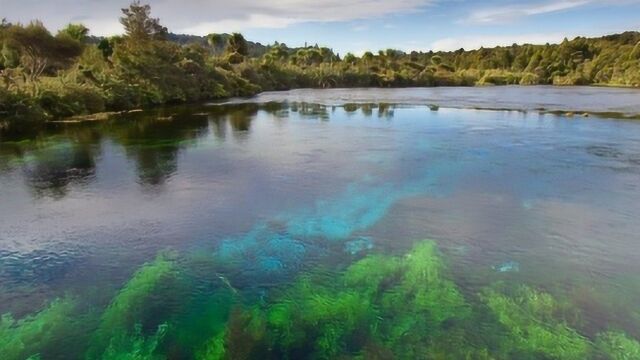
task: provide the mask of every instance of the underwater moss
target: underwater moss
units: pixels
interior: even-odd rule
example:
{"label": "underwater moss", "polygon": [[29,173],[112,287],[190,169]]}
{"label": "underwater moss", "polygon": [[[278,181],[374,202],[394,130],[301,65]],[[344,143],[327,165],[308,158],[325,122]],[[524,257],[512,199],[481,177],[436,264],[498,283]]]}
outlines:
{"label": "underwater moss", "polygon": [[264,312],[258,307],[253,307],[252,309],[244,310],[237,308],[230,313],[228,324],[225,330],[219,333],[211,339],[203,351],[197,354],[197,359],[205,360],[224,359],[244,360],[245,359],[264,359],[268,358],[269,349],[265,346],[266,328],[266,320],[264,316]]}
{"label": "underwater moss", "polygon": [[175,275],[176,269],[175,263],[171,258],[171,254],[160,254],[153,262],[143,265],[124,286],[113,299],[101,316],[99,325],[93,336],[87,355],[89,359],[100,358],[113,339],[117,339],[132,332],[137,324],[143,321],[144,314],[150,312],[152,297],[163,283]]}
{"label": "underwater moss", "polygon": [[56,343],[65,334],[71,334],[70,327],[75,326],[70,319],[76,307],[76,302],[71,298],[66,297],[52,301],[46,308],[37,313],[18,320],[14,319],[11,314],[4,314],[0,319],[0,350],[1,358],[7,360],[32,358],[33,359],[39,358],[39,354],[44,348]]}
{"label": "underwater moss", "polygon": [[[525,285],[510,287],[500,282],[485,289],[477,296],[465,295],[449,277],[447,263],[432,240],[420,241],[406,256],[368,255],[337,274],[321,268],[297,277],[292,283],[269,289],[243,287],[230,273],[228,278],[217,271],[218,263],[195,258],[178,265],[171,254],[161,254],[153,261],[142,266],[120,290],[101,315],[85,317],[71,297],[57,300],[40,312],[16,321],[8,314],[0,318],[0,359],[79,358],[66,348],[52,353],[51,348],[78,339],[79,328],[91,342],[81,339],[77,351],[88,359],[124,360],[198,359],[203,360],[226,359],[466,359],[472,360],[507,359],[563,359],[623,360],[640,359],[640,343],[623,332],[609,331],[589,339],[572,327],[580,323],[574,304]],[[176,293],[189,295],[175,300]]]}
{"label": "underwater moss", "polygon": [[367,295],[324,281],[326,279],[310,276],[301,276],[292,285],[288,286],[262,306],[256,305],[245,308],[238,306],[231,312],[225,328],[211,337],[202,351],[197,354],[197,359],[231,359],[304,358],[331,359],[348,350],[349,343],[353,342],[353,335],[360,329],[366,329],[374,319]]}
{"label": "underwater moss", "polygon": [[501,324],[507,329],[509,336],[507,346],[513,348],[506,350],[510,358],[529,356],[557,359],[577,360],[587,358],[591,350],[589,341],[573,329],[569,327],[562,317],[562,305],[549,294],[539,291],[523,285],[516,290],[514,296],[508,296],[489,288],[482,293],[482,298]]}
{"label": "underwater moss", "polygon": [[464,299],[454,283],[443,276],[445,265],[438,252],[434,241],[425,241],[418,244],[403,260],[403,277],[397,289],[389,292],[383,303],[387,306],[392,308],[401,303],[407,304],[417,312],[428,312],[428,320],[438,323],[450,318],[468,315],[468,310]]}
{"label": "underwater moss", "polygon": [[332,358],[346,349],[346,345],[350,340],[356,329],[366,329],[374,319],[375,313],[372,309],[368,297],[354,290],[344,289],[316,282],[309,278],[303,277],[287,290],[283,298],[269,308],[266,316],[271,338],[272,347],[285,354],[289,354],[299,352],[304,353],[306,349],[313,354],[312,358]]}
{"label": "underwater moss", "polygon": [[217,334],[208,341],[203,350],[197,353],[196,354],[196,360],[220,360],[226,358],[226,349],[225,342],[226,332],[223,331]]}
{"label": "underwater moss", "polygon": [[185,307],[186,311],[178,314],[171,324],[172,325],[166,337],[166,341],[171,347],[174,352],[184,358],[211,359],[220,359],[224,352],[224,342],[225,332],[231,324],[230,317],[234,304],[238,301],[235,294],[231,289],[224,287],[218,287],[211,292],[190,300],[185,300]]}
{"label": "underwater moss", "polygon": [[611,360],[629,360],[640,359],[640,343],[637,341],[628,337],[624,333],[618,332],[604,332],[606,333],[599,334],[596,341],[596,346],[601,356]]}
{"label": "underwater moss", "polygon": [[366,257],[350,266],[346,271],[343,278],[345,286],[356,288],[360,291],[370,296],[376,296],[386,290],[386,287],[393,286],[393,279],[399,277],[402,269],[400,259],[393,257],[378,255],[372,255]]}
{"label": "underwater moss", "polygon": [[132,334],[123,333],[116,336],[111,339],[109,345],[100,358],[102,360],[160,360],[166,357],[154,354],[160,342],[166,333],[167,325],[165,324],[160,325],[154,335],[146,337],[142,334],[142,327],[137,323]]}
{"label": "underwater moss", "polygon": [[[454,321],[466,318],[471,310],[454,283],[445,277],[446,267],[432,240],[419,243],[406,257],[371,255],[351,265],[339,276],[308,275],[297,278],[294,283],[269,298],[265,306],[234,312],[224,332],[211,338],[202,359],[227,358],[232,359],[253,358],[326,359],[371,357],[374,351],[399,358],[423,358],[428,350],[437,346],[445,354],[464,354],[442,339],[453,329]],[[474,352],[465,348],[468,354]]]}
{"label": "underwater moss", "polygon": [[441,339],[444,334],[452,332],[456,324],[468,317],[470,313],[470,308],[456,285],[445,277],[446,267],[433,241],[424,241],[417,244],[411,252],[402,259],[402,276],[397,285],[389,289],[383,294],[381,302],[384,319],[381,330],[384,342],[391,348],[396,356],[403,358],[409,358],[424,357]]}

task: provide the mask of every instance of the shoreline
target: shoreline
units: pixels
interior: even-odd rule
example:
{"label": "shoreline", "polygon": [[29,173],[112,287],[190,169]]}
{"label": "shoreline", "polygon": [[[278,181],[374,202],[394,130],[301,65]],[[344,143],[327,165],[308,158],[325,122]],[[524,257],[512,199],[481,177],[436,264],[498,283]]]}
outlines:
{"label": "shoreline", "polygon": [[[249,97],[234,97],[214,99],[206,101],[162,104],[145,108],[139,108],[116,111],[107,111],[81,115],[30,122],[30,126],[36,126],[40,122],[44,124],[81,123],[99,121],[105,121],[117,116],[140,112],[156,111],[191,105],[200,106],[212,106],[246,104],[255,104],[259,105],[271,102],[306,103],[328,106],[341,106],[353,104],[378,104],[382,103],[395,106],[435,106],[442,109],[458,109],[492,111],[514,111],[527,113],[532,112],[562,116],[581,116],[585,115],[606,118],[629,120],[640,120],[640,111],[597,111],[590,109],[563,107],[556,107],[550,108],[543,106],[537,107],[495,106],[480,106],[467,103],[453,104],[456,100],[448,99],[444,101],[423,99],[418,100],[410,99],[399,101],[383,101],[371,99],[343,99],[332,102],[323,101],[291,100],[286,98],[286,94],[334,92],[338,93],[342,92],[399,91],[453,91],[457,90],[470,91],[481,89],[491,91],[498,89],[550,89],[563,91],[575,89],[637,91],[640,98],[640,88],[597,84],[580,86],[572,85],[499,85],[408,87],[354,87],[324,88],[298,88],[286,90],[270,90],[257,93]],[[26,124],[7,124],[3,129],[9,129],[13,127]],[[271,96],[279,99],[271,100]]]}

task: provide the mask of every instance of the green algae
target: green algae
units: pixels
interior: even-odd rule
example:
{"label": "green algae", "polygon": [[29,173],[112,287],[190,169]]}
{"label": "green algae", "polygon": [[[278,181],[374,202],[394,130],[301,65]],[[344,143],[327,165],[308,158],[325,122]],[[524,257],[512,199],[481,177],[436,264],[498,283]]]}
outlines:
{"label": "green algae", "polygon": [[[424,241],[415,246],[413,250],[401,260],[400,279],[398,285],[390,287],[382,295],[381,302],[383,322],[380,329],[382,342],[386,344],[396,356],[404,358],[418,358],[422,355],[430,353],[430,349],[441,347],[449,354],[459,353],[462,348],[449,347],[443,342],[470,316],[470,307],[458,288],[446,275],[447,269],[433,241]],[[414,346],[405,346],[410,343]]]}
{"label": "green algae", "polygon": [[185,310],[176,316],[173,321],[166,337],[166,341],[172,349],[173,353],[181,354],[182,357],[193,357],[201,359],[217,358],[213,354],[219,353],[217,338],[223,337],[229,324],[229,318],[234,306],[238,301],[236,294],[230,289],[226,287],[217,287],[212,293],[204,294],[194,299],[186,300]]}
{"label": "green algae", "polygon": [[138,324],[134,326],[134,332],[129,335],[124,333],[116,336],[111,339],[109,345],[100,357],[103,360],[160,360],[165,358],[165,356],[156,354],[156,351],[160,342],[166,333],[167,325],[163,324],[159,326],[155,334],[148,336],[143,335],[141,326]]}
{"label": "green algae", "polygon": [[599,336],[596,344],[572,327],[579,323],[579,316],[571,304],[552,295],[523,285],[509,292],[500,283],[486,288],[477,296],[465,297],[449,276],[446,263],[432,240],[418,243],[405,257],[377,255],[370,255],[349,266],[339,276],[304,275],[297,278],[293,284],[271,295],[265,304],[236,309],[230,317],[226,329],[209,340],[206,355],[200,359],[392,359],[396,358],[437,359],[630,359],[635,357],[637,342],[620,333],[607,333]]}
{"label": "green algae", "polygon": [[100,322],[92,338],[87,355],[87,359],[94,359],[101,358],[103,353],[108,350],[115,338],[121,343],[127,341],[122,337],[132,333],[135,338],[131,343],[139,343],[140,334],[136,334],[136,330],[140,323],[147,319],[152,311],[153,296],[159,291],[164,282],[176,276],[176,264],[171,258],[171,254],[162,253],[155,260],[142,266],[116,295],[100,317]]}
{"label": "green algae", "polygon": [[606,332],[598,335],[596,343],[596,346],[602,357],[606,359],[617,360],[627,360],[640,359],[640,342],[627,337],[624,333],[612,331],[610,332]]}
{"label": "green algae", "polygon": [[371,255],[355,263],[348,268],[343,277],[345,285],[350,287],[357,288],[369,297],[373,297],[385,291],[384,287],[392,284],[387,284],[390,278],[396,276],[400,276],[401,266],[401,262],[399,258],[379,255]]}
{"label": "green algae", "polygon": [[549,294],[531,288],[523,285],[516,290],[514,296],[509,296],[491,289],[486,289],[482,295],[482,299],[494,314],[500,324],[505,327],[509,335],[505,342],[506,350],[509,357],[540,357],[556,359],[587,359],[591,349],[590,342],[567,324],[565,313],[569,307],[561,303]]}
{"label": "green algae", "polygon": [[266,331],[266,320],[264,312],[257,307],[244,311],[239,308],[234,309],[230,314],[226,327],[209,340],[201,351],[196,354],[196,359],[202,360],[229,359],[263,359],[268,358],[268,350],[264,347]]}
{"label": "green algae", "polygon": [[386,293],[382,302],[384,306],[390,310],[397,310],[397,304],[405,304],[414,311],[423,315],[421,320],[431,322],[435,326],[448,319],[469,315],[465,300],[454,283],[446,278],[444,274],[446,267],[436,248],[435,241],[426,241],[418,244],[402,261],[403,265],[402,280],[397,288]]}
{"label": "green algae", "polygon": [[[580,333],[580,315],[572,302],[535,288],[523,285],[512,287],[502,283],[492,284],[478,293],[463,293],[450,276],[446,261],[433,240],[419,241],[405,256],[372,254],[344,267],[343,271],[335,273],[322,268],[306,272],[290,282],[263,292],[249,291],[236,284],[232,275],[217,273],[217,262],[199,258],[179,263],[174,254],[162,253],[154,260],[141,266],[117,293],[92,326],[90,322],[82,324],[91,338],[85,355],[87,359],[159,360],[164,359],[476,359],[594,359],[628,360],[640,358],[640,343],[622,331],[602,332],[591,338]],[[0,321],[0,352],[5,359],[51,358],[45,350],[62,338],[78,332],[77,327],[71,328],[70,319],[79,315],[76,302],[68,297],[53,302],[42,311],[17,321],[5,314]],[[176,302],[167,295],[181,288],[200,290],[183,292],[191,295],[177,299],[177,308],[156,307],[156,302]]]}
{"label": "green algae", "polygon": [[247,310],[236,310],[230,318],[226,331],[211,338],[203,359],[228,358],[293,358],[331,359],[341,357],[361,357],[375,349],[404,358],[425,354],[429,346],[439,346],[444,353],[459,354],[466,349],[456,349],[445,342],[444,322],[454,323],[469,316],[470,308],[455,284],[446,277],[446,267],[433,241],[424,241],[419,244],[405,257],[373,255],[365,258],[348,267],[338,278],[315,275],[300,276],[295,282],[270,298],[264,307],[254,306]]}
{"label": "green algae", "polygon": [[336,356],[345,349],[355,332],[360,329],[368,329],[375,320],[375,311],[371,311],[371,304],[368,298],[354,289],[341,289],[330,284],[322,285],[308,278],[302,277],[277,301],[267,311],[267,322],[273,348],[284,355],[307,352],[313,353],[315,358],[331,358]]}
{"label": "green algae", "polygon": [[76,300],[66,297],[53,301],[41,311],[18,320],[14,319],[11,314],[5,314],[0,317],[0,353],[3,359],[11,360],[13,359],[38,358],[42,349],[50,347],[60,341],[65,334],[72,334],[76,332],[74,328],[76,324],[69,320],[76,307]]}

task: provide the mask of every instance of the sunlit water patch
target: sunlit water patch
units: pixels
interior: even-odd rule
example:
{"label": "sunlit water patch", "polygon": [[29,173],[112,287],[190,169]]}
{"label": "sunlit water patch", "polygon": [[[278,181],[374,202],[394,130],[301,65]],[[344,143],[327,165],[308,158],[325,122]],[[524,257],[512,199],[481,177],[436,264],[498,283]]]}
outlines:
{"label": "sunlit water patch", "polygon": [[0,352],[7,358],[126,358],[212,359],[225,358],[471,358],[632,359],[640,357],[640,253],[638,245],[640,230],[640,123],[602,118],[574,118],[536,113],[460,110],[370,102],[341,104],[284,102],[171,108],[86,124],[56,124],[24,135],[4,135],[0,147],[0,312],[7,314],[0,324]]}

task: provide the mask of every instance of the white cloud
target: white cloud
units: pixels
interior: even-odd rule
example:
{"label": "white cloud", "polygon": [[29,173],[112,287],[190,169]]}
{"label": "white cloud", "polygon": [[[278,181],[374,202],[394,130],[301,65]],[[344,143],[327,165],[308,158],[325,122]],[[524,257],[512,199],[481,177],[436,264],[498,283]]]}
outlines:
{"label": "white cloud", "polygon": [[114,19],[113,20],[107,19],[99,19],[88,18],[78,21],[71,21],[74,22],[81,22],[90,29],[92,35],[107,35],[105,36],[120,34],[124,31],[123,27],[118,20]]}
{"label": "white cloud", "polygon": [[356,32],[361,32],[369,30],[369,26],[365,24],[359,24],[352,27],[352,30]]}
{"label": "white cloud", "polygon": [[199,23],[193,26],[182,28],[176,31],[179,33],[203,35],[215,32],[233,32],[242,31],[251,28],[284,28],[300,21],[292,18],[285,18],[259,14],[252,14],[245,18],[235,19],[224,19],[217,21]]}
{"label": "white cloud", "polygon": [[595,2],[592,0],[563,0],[541,3],[537,3],[521,5],[504,6],[497,8],[482,9],[472,13],[467,20],[472,23],[483,24],[494,23],[499,22],[512,21],[522,17],[545,14],[567,10],[583,6]]}
{"label": "white cloud", "polygon": [[480,36],[472,36],[452,38],[446,38],[440,39],[432,43],[428,48],[437,51],[454,51],[463,48],[467,50],[477,49],[483,47],[509,46],[514,43],[521,44],[535,44],[556,43],[560,42],[566,37],[572,38],[565,34],[553,33],[540,33],[538,34],[512,35]]}
{"label": "white cloud", "polygon": [[[252,28],[280,28],[303,22],[329,22],[368,19],[394,14],[419,11],[437,0],[266,0],[262,1],[250,0],[184,0],[179,2],[167,0],[146,0],[151,4],[153,17],[160,17],[162,23],[174,32],[189,32],[195,34],[203,34],[219,31],[239,31]],[[113,23],[120,14],[120,8],[127,6],[131,0],[51,0],[44,2],[40,0],[0,0],[2,4],[2,16],[6,16],[10,21],[26,22],[35,18],[43,20],[48,27],[59,28],[73,20],[80,19],[88,25],[99,25],[91,33],[98,35],[112,34],[114,29]],[[102,14],[99,18],[95,14]]]}
{"label": "white cloud", "polygon": [[527,2],[515,5],[508,5],[497,7],[480,9],[471,13],[462,23],[485,24],[490,24],[514,21],[524,17],[547,14],[569,10],[589,5],[603,7],[610,6],[635,4],[640,2],[640,0],[557,0],[551,1],[547,0],[545,1]]}
{"label": "white cloud", "polygon": [[[226,29],[231,26],[237,31],[253,28],[282,28],[293,24],[305,22],[326,22],[345,21],[376,18],[385,15],[417,11],[431,4],[434,0],[398,0],[394,1],[380,0],[276,0],[264,1],[258,4],[253,0],[238,0],[218,5],[219,0],[206,1],[200,0],[187,2],[187,7],[197,2],[197,9],[187,10],[190,15],[190,24],[197,23],[188,27],[177,26],[178,32],[187,32],[195,34],[204,34],[214,31],[231,31]],[[192,17],[194,12],[203,12],[209,14],[206,21],[199,22]]]}

